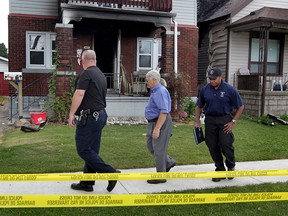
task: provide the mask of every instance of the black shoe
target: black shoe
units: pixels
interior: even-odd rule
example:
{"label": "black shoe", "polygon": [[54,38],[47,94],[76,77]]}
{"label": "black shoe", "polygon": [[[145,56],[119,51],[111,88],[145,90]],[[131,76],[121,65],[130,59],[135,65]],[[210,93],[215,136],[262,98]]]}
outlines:
{"label": "black shoe", "polygon": [[174,162],[171,166],[166,168],[166,172],[169,172],[171,168],[173,168],[176,164],[176,162]]}
{"label": "black shoe", "polygon": [[[110,192],[113,190],[117,183],[117,180],[109,180],[108,182],[107,191]],[[121,173],[121,171],[119,170],[117,170],[113,173]]]}
{"label": "black shoe", "polygon": [[91,185],[87,185],[79,183],[75,183],[71,184],[71,189],[77,190],[81,190],[89,192],[92,192],[93,190],[93,186]]}
{"label": "black shoe", "polygon": [[[235,167],[231,168],[228,168],[228,171],[235,171]],[[234,179],[234,177],[228,177],[228,180],[230,180]]]}
{"label": "black shoe", "polygon": [[160,180],[147,180],[147,183],[152,184],[166,183],[168,181],[166,179],[162,179]]}
{"label": "black shoe", "polygon": [[221,182],[219,181],[226,179],[224,178],[212,178],[212,181],[215,182]]}

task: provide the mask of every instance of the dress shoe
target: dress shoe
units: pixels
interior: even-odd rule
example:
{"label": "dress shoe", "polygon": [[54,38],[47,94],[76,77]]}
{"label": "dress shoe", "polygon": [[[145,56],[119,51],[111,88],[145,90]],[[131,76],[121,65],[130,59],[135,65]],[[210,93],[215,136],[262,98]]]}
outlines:
{"label": "dress shoe", "polygon": [[75,183],[71,184],[71,189],[77,190],[81,190],[89,192],[92,192],[93,190],[93,186],[91,185],[87,185],[79,183]]}
{"label": "dress shoe", "polygon": [[[116,185],[117,181],[118,180],[109,180],[108,182],[107,191],[110,192],[113,190]],[[113,173],[121,173],[121,171],[119,170],[117,170]]]}
{"label": "dress shoe", "polygon": [[[235,167],[231,168],[228,168],[228,171],[235,171]],[[234,179],[234,177],[228,177],[228,180],[230,180]]]}
{"label": "dress shoe", "polygon": [[221,182],[219,181],[226,179],[224,178],[212,178],[212,181],[215,182]]}
{"label": "dress shoe", "polygon": [[167,181],[168,180],[164,179],[159,180],[161,179],[157,180],[156,179],[154,180],[147,180],[147,183],[152,184],[166,183]]}
{"label": "dress shoe", "polygon": [[173,168],[176,164],[176,163],[175,161],[172,165],[166,168],[166,172],[169,172],[171,168]]}

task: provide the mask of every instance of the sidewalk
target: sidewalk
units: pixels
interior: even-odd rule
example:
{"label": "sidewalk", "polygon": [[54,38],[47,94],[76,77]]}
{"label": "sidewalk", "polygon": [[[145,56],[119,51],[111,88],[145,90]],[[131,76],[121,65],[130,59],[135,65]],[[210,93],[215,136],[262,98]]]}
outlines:
{"label": "sidewalk", "polygon": [[[253,185],[265,183],[288,182],[288,176],[267,176],[269,177],[261,176],[254,176],[250,177],[241,177],[230,180],[223,180],[219,182],[212,182],[210,178],[199,179],[201,178],[182,179],[168,179],[166,183],[153,185],[149,184],[144,180],[131,180],[119,181],[113,191],[110,193],[106,191],[107,181],[96,181],[93,192],[77,191],[70,189],[70,185],[76,181],[46,181],[24,182],[0,182],[1,185],[0,190],[0,194],[84,194],[135,194],[179,191],[191,189],[199,189],[232,186],[238,186]],[[237,171],[246,170],[288,170],[288,159],[284,159],[282,160],[259,161],[249,162],[237,162],[236,167]],[[201,165],[194,165],[176,166],[169,171],[171,172],[209,172],[214,170],[214,164],[203,164]],[[122,173],[134,173],[155,172],[155,168],[146,168],[144,169],[129,169],[121,170]]]}
{"label": "sidewalk", "polygon": [[3,107],[1,104],[0,109],[0,137],[2,133],[5,128],[9,126],[8,124],[9,112],[9,105],[7,102]]}

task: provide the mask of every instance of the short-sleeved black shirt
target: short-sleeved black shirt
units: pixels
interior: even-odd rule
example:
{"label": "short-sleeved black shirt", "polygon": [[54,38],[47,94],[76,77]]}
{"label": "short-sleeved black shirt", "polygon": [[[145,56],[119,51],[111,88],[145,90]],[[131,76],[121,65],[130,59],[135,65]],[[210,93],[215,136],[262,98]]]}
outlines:
{"label": "short-sleeved black shirt", "polygon": [[106,106],[107,82],[105,75],[102,72],[97,66],[92,66],[80,72],[75,82],[75,89],[80,89],[85,90],[85,94],[83,99],[78,109],[75,114],[79,115],[81,110],[91,109],[90,110],[91,112],[103,110]]}

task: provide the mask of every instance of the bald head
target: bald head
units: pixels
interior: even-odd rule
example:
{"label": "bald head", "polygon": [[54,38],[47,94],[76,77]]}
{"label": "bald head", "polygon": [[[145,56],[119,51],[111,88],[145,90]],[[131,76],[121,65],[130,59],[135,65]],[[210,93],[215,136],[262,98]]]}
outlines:
{"label": "bald head", "polygon": [[94,66],[96,66],[96,54],[94,50],[85,50],[82,54],[82,65],[84,70],[85,70],[89,67]]}
{"label": "bald head", "polygon": [[96,62],[96,54],[94,50],[85,50],[82,54],[82,59],[87,60],[95,60]]}

